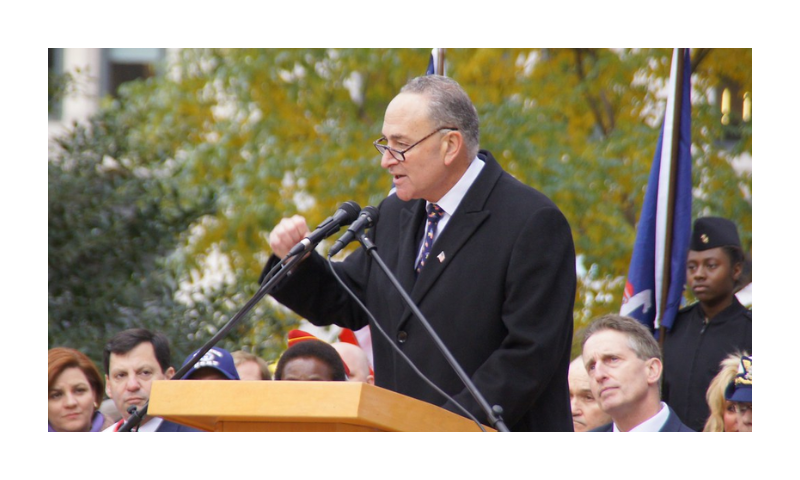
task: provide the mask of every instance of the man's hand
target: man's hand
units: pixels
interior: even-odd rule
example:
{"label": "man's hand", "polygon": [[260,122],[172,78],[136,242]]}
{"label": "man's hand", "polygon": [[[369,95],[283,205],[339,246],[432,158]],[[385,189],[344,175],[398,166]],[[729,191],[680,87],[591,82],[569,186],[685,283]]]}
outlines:
{"label": "man's hand", "polygon": [[283,259],[296,244],[304,239],[310,232],[305,218],[299,215],[295,215],[289,218],[283,218],[270,233],[269,238],[269,244],[274,254],[279,258]]}

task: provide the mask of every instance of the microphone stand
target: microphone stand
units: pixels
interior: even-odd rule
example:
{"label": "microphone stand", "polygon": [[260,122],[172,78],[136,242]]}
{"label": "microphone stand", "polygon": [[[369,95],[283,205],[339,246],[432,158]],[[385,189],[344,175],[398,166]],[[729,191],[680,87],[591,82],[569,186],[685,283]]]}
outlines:
{"label": "microphone stand", "polygon": [[376,246],[364,233],[363,234],[357,237],[368,253],[373,258],[383,271],[419,320],[431,336],[440,351],[459,377],[486,415],[488,420],[497,431],[510,432],[502,419],[502,408],[498,405],[491,407],[465,372],[411,298],[379,255]]}
{"label": "microphone stand", "polygon": [[[272,291],[277,284],[303,259],[308,252],[315,248],[316,244],[306,245],[304,250],[293,256],[286,256],[273,270],[279,266],[282,267],[275,274],[266,276],[261,286],[254,296],[248,301],[242,309],[238,312],[200,349],[193,359],[184,365],[173,375],[172,379],[181,379],[196,363],[200,359],[224,337],[245,315],[249,313],[262,298]],[[134,411],[118,430],[118,432],[130,432],[133,427],[138,426],[147,413],[149,401],[141,408]]]}

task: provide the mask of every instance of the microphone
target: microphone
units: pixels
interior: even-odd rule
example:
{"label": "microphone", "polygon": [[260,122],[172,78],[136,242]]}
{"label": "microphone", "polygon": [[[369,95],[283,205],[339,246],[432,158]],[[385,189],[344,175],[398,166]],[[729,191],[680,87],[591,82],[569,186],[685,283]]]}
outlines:
{"label": "microphone", "polygon": [[358,233],[364,229],[372,227],[377,221],[379,212],[378,209],[372,206],[368,206],[361,210],[358,219],[356,219],[344,234],[337,240],[329,251],[328,256],[330,258],[338,253],[347,245],[352,242]]}
{"label": "microphone", "polygon": [[324,221],[312,232],[305,238],[294,246],[287,255],[287,258],[294,256],[303,252],[311,245],[315,245],[336,232],[343,226],[351,224],[358,216],[360,206],[351,200],[342,204],[333,216],[329,217]]}

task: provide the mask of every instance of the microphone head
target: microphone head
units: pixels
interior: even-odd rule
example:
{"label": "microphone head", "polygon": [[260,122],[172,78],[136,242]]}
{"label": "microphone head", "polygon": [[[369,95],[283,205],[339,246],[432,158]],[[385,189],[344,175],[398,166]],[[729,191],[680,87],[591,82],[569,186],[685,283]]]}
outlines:
{"label": "microphone head", "polygon": [[369,222],[365,226],[365,228],[369,228],[373,226],[377,222],[379,214],[379,210],[373,206],[367,206],[362,209],[360,215],[362,216],[366,216],[369,218]]}
{"label": "microphone head", "polygon": [[339,225],[348,225],[354,222],[358,218],[361,208],[356,202],[352,201],[347,201],[342,204],[336,214],[341,214]]}

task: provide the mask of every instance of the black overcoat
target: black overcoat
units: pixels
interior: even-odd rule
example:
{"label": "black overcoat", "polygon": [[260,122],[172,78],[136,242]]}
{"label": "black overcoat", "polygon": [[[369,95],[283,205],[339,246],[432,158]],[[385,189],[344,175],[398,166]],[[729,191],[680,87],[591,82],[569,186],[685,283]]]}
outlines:
{"label": "black overcoat", "polygon": [[[417,279],[413,270],[424,226],[425,200],[403,201],[392,194],[379,204],[379,222],[368,232],[379,253],[491,406],[500,404],[504,411],[503,418],[512,431],[572,431],[567,377],[573,328],[573,308],[576,291],[576,267],[572,232],[562,212],[545,195],[513,178],[501,168],[489,152],[481,151],[479,156],[486,164],[435,242],[428,263]],[[486,418],[417,319],[413,315],[379,267],[361,246],[342,262],[333,262],[334,268],[370,310],[391,339],[387,340],[371,326],[376,385],[461,413],[421,379],[387,343],[394,342],[428,378],[485,423]],[[272,296],[316,325],[334,324],[356,330],[368,324],[368,317],[335,281],[323,258],[315,252],[299,265]],[[265,272],[278,260],[273,256],[265,267]]]}

